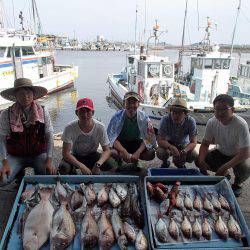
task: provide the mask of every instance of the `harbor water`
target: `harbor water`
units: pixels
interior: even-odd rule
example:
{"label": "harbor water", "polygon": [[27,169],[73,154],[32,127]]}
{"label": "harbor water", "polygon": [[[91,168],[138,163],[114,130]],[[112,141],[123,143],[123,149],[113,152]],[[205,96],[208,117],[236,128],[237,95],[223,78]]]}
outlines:
{"label": "harbor water", "polygon": [[[74,119],[77,119],[75,112],[75,107],[76,103],[79,98],[87,97],[92,99],[94,103],[95,109],[94,117],[102,122],[107,126],[108,122],[115,111],[114,107],[110,107],[106,99],[109,92],[108,85],[106,81],[108,73],[118,73],[126,66],[126,54],[129,52],[111,51],[60,51],[56,51],[56,64],[67,64],[72,63],[75,65],[79,66],[79,76],[75,83],[74,88],[72,88],[63,92],[56,93],[49,96],[44,99],[43,104],[49,109],[54,129],[54,133],[62,132],[66,124]],[[178,59],[178,51],[174,50],[166,50],[157,52],[159,54],[166,56],[175,61]],[[236,75],[237,71],[237,67],[239,60],[239,54],[234,54],[235,59],[232,65],[232,74]],[[184,73],[188,71],[190,66],[188,57],[184,57],[184,64],[183,62]],[[250,59],[250,54],[242,54],[241,58]],[[203,128],[201,126],[200,130],[202,135]]]}

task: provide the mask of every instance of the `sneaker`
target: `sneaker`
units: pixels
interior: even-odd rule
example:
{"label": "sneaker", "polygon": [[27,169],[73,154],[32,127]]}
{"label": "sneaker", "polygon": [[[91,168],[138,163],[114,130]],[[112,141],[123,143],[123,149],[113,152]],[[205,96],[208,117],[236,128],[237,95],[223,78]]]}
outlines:
{"label": "sneaker", "polygon": [[241,195],[242,191],[242,187],[236,184],[232,184],[232,186],[231,186],[234,193],[235,197],[239,197]]}
{"label": "sneaker", "polygon": [[170,161],[166,160],[168,161],[163,161],[162,166],[161,164],[161,168],[169,168],[170,166]]}

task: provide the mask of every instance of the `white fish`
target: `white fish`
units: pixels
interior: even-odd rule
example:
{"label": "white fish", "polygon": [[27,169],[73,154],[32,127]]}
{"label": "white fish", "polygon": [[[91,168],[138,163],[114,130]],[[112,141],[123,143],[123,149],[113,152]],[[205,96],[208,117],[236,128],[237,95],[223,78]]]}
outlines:
{"label": "white fish", "polygon": [[105,204],[108,200],[108,193],[105,186],[101,188],[101,189],[98,193],[97,198],[97,202],[99,206],[101,206]]}
{"label": "white fish", "polygon": [[157,238],[159,241],[164,243],[167,242],[167,238],[168,232],[167,226],[163,219],[161,218],[159,218],[155,226],[155,231]]}
{"label": "white fish", "polygon": [[48,239],[51,231],[52,225],[52,220],[54,211],[53,207],[48,199],[43,198],[31,211],[28,216],[24,226],[23,239],[23,248],[26,250],[31,250],[29,249],[35,250],[40,248]]}
{"label": "white fish", "polygon": [[72,214],[74,221],[79,222],[81,222],[87,210],[87,201],[85,197],[86,196],[83,196],[83,200],[81,206],[74,211],[73,212]]}
{"label": "white fish", "polygon": [[193,225],[192,226],[192,232],[194,236],[198,239],[200,239],[200,238],[202,234],[202,228],[197,218],[196,219]]}
{"label": "white fish", "polygon": [[148,249],[148,245],[147,240],[141,229],[137,235],[135,245],[136,250],[146,250]]}
{"label": "white fish", "polygon": [[220,203],[222,208],[227,210],[230,211],[231,209],[229,204],[227,200],[223,195],[219,194],[219,198],[218,199]]}
{"label": "white fish", "polygon": [[209,200],[205,194],[203,205],[204,209],[208,212],[212,212],[213,210],[213,206],[211,202]]}
{"label": "white fish", "polygon": [[197,211],[201,211],[202,207],[202,202],[199,196],[196,194],[195,197],[193,204],[193,206]]}
{"label": "white fish", "polygon": [[136,233],[134,228],[129,223],[125,221],[124,224],[124,228],[125,234],[127,238],[130,242],[135,243],[136,239]]}
{"label": "white fish", "polygon": [[70,245],[70,244],[73,240],[76,233],[76,228],[71,216],[64,203],[62,203],[60,207],[56,212],[53,217],[52,224],[52,229],[50,235],[50,239],[51,243],[50,249],[63,249]]}
{"label": "white fish", "polygon": [[180,196],[179,193],[176,198],[175,208],[176,207],[178,209],[182,210],[184,206],[183,200]]}
{"label": "white fish", "polygon": [[221,211],[221,205],[218,199],[212,194],[211,195],[211,202],[215,210],[220,211]]}
{"label": "white fish", "polygon": [[229,235],[235,239],[238,240],[242,237],[242,231],[238,223],[230,213],[230,219],[229,217],[228,225]]}
{"label": "white fish", "polygon": [[202,233],[203,237],[209,240],[211,239],[212,234],[212,230],[210,225],[207,219],[205,218],[203,223],[202,224]]}
{"label": "white fish", "polygon": [[188,220],[186,216],[184,216],[184,218],[181,224],[181,229],[183,233],[183,234],[186,238],[190,238],[192,234],[192,227],[189,220]]}
{"label": "white fish", "polygon": [[85,248],[92,248],[98,243],[99,233],[98,226],[92,215],[92,212],[90,208],[88,208],[86,213],[83,219],[81,226],[81,241]]}
{"label": "white fish", "polygon": [[169,233],[173,238],[177,240],[179,236],[179,230],[178,226],[173,218],[170,218],[169,226],[168,229]]}
{"label": "white fish", "polygon": [[126,185],[127,184],[117,183],[114,185],[113,186],[117,194],[121,201],[124,201],[126,198],[128,191]]}
{"label": "white fish", "polygon": [[112,187],[109,192],[109,201],[110,203],[114,208],[119,206],[121,204],[121,200],[120,199]]}
{"label": "white fish", "polygon": [[127,249],[127,246],[128,242],[126,237],[123,223],[120,217],[116,208],[114,208],[112,214],[111,219],[112,225],[117,241],[118,244],[121,250],[123,250]]}
{"label": "white fish", "polygon": [[226,240],[228,237],[228,229],[226,225],[223,221],[221,217],[222,216],[218,216],[218,218],[215,224],[215,229],[216,233],[220,236],[219,237]]}
{"label": "white fish", "polygon": [[190,195],[185,194],[184,202],[184,206],[189,210],[193,210],[193,205],[191,200],[189,196]]}

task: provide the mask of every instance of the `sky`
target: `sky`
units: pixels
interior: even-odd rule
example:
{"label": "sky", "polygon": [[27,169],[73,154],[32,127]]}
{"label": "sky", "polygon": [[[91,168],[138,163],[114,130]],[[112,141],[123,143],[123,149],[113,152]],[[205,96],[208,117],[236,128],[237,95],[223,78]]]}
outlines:
{"label": "sky", "polygon": [[[146,22],[146,37],[148,37],[156,19],[160,25],[160,29],[163,31],[160,40],[169,44],[181,44],[185,5],[186,0],[91,0],[36,0],[38,10],[44,33],[59,35],[66,35],[71,38],[76,37],[81,41],[95,41],[98,34],[103,36],[110,41],[134,41],[135,35],[136,5],[137,7],[137,30],[136,35],[137,41],[142,40]],[[232,39],[233,30],[235,22],[239,0],[188,0],[188,5],[185,35],[185,44],[195,43],[201,41],[204,36],[204,26],[206,26],[206,17],[210,17],[214,28],[211,32],[212,42],[230,44]],[[235,44],[250,44],[250,0],[241,0],[241,6],[235,38]],[[30,14],[29,9],[31,0],[2,0],[4,7],[8,23],[13,25],[13,11],[14,9],[15,23],[16,28],[20,27],[18,16],[19,10],[23,11],[25,25],[27,28],[30,18]]]}

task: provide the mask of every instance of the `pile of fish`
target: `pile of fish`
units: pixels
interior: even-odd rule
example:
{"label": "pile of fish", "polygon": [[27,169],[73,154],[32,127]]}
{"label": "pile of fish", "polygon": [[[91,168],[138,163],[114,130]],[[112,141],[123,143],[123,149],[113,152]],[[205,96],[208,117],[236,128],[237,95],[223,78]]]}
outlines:
{"label": "pile of fish", "polygon": [[[152,216],[156,218],[151,219],[152,226],[155,236],[160,243],[171,243],[200,241],[221,239],[226,241],[229,237],[238,241],[244,236],[236,216],[235,211],[226,198],[222,194],[217,192],[215,188],[210,194],[205,188],[206,187],[188,186],[182,187],[180,182],[176,181],[175,185],[167,186],[161,183],[153,183],[147,182],[147,194],[150,199],[151,207],[150,211]],[[153,212],[152,207],[156,208]]]}
{"label": "pile of fish", "polygon": [[74,240],[77,234],[80,239],[80,244],[76,249],[90,249],[98,246],[102,249],[110,249],[116,242],[121,249],[127,249],[129,244],[140,250],[144,250],[148,249],[148,245],[147,240],[143,232],[144,224],[144,216],[139,201],[139,196],[137,186],[133,183],[129,184],[123,183],[103,184],[99,183],[91,184],[82,183],[73,187],[68,184],[62,184],[58,181],[56,185],[49,185],[45,186],[37,185],[30,189],[26,189],[22,195],[22,200],[25,204],[26,208],[22,216],[20,225],[23,247],[26,250],[31,250],[39,249],[49,242],[49,249],[53,250],[58,249],[64,249],[73,244]]}

